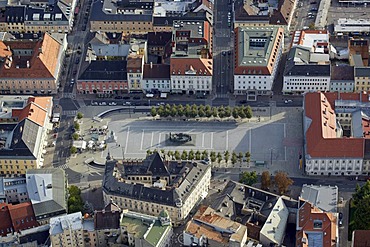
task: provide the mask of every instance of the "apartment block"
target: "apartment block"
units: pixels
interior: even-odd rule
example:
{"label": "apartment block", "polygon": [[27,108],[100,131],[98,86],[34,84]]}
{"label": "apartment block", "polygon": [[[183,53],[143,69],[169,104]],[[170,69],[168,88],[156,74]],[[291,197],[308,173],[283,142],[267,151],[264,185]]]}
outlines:
{"label": "apartment block", "polygon": [[153,31],[153,23],[152,19],[154,1],[124,1],[114,2],[107,0],[102,1],[97,1],[92,3],[90,22],[90,31],[109,32],[122,32],[126,34],[145,34],[148,32]]}
{"label": "apartment block", "polygon": [[1,50],[0,57],[0,92],[3,94],[42,94],[47,95],[56,94],[58,91],[59,78],[61,65],[63,61],[66,44],[66,38],[64,35],[61,39],[55,36],[45,33],[42,39],[38,40],[8,40],[0,41],[0,46]]}
{"label": "apartment block", "polygon": [[234,78],[234,94],[239,95],[247,95],[247,98],[251,100],[255,100],[257,95],[267,95],[272,93],[272,89],[276,75],[282,51],[284,39],[284,31],[282,28],[271,26],[266,26],[264,27],[239,27],[235,29],[235,51]]}
{"label": "apartment block", "polygon": [[330,88],[330,92],[348,92],[346,93],[353,92],[355,89],[354,66],[342,65],[338,64],[336,65],[332,65],[331,68]]}
{"label": "apartment block", "polygon": [[121,93],[129,91],[129,87],[127,79],[127,61],[119,60],[111,61],[99,60],[91,61],[85,69],[77,80],[77,89],[78,93],[83,94],[115,94],[121,92]]}
{"label": "apartment block", "polygon": [[129,89],[130,92],[138,92],[142,91],[141,84],[142,72],[142,68],[144,60],[144,57],[140,55],[131,55],[127,57],[127,77]]}
{"label": "apartment block", "polygon": [[[247,246],[253,246],[253,243],[257,243],[263,246],[281,246],[284,240],[286,228],[288,223],[295,223],[296,219],[296,210],[299,203],[295,200],[280,196],[251,186],[247,186],[233,181],[228,181],[225,185],[224,189],[213,199],[210,207],[215,210],[217,214],[246,226],[247,230],[248,241]],[[233,243],[228,246],[234,246]]]}
{"label": "apartment block", "polygon": [[305,170],[308,175],[332,175],[336,176],[345,175],[349,176],[366,175],[370,174],[370,156],[368,151],[369,143],[370,119],[367,113],[370,106],[370,100],[367,94],[361,93],[306,93],[304,103],[304,127],[305,149]]}
{"label": "apartment block", "polygon": [[84,247],[84,237],[82,219],[82,215],[80,211],[75,213],[56,217],[50,219],[50,228],[49,233],[51,242],[53,246],[79,246]]}
{"label": "apartment block", "polygon": [[295,94],[299,94],[307,92],[321,91],[326,92],[330,90],[330,79],[331,75],[330,56],[331,51],[329,41],[329,34],[327,31],[317,30],[303,30],[301,31],[295,31],[293,37],[292,46],[287,57],[287,60],[284,72],[283,83],[283,93]]}
{"label": "apartment block", "polygon": [[308,202],[306,202],[298,209],[296,226],[297,230],[296,235],[296,245],[294,246],[301,247],[317,246],[330,247],[334,247],[338,246],[339,237],[338,234],[337,218],[334,214],[329,212],[325,212],[315,207]]}
{"label": "apartment block", "polygon": [[19,175],[24,175],[28,169],[35,169],[43,166],[43,157],[42,150],[44,149],[47,132],[52,129],[52,125],[50,121],[51,117],[51,113],[53,105],[51,97],[16,96],[0,96],[0,126],[3,130],[0,141],[0,174],[4,176]]}
{"label": "apartment block", "polygon": [[97,246],[102,247],[109,246],[117,242],[117,238],[119,238],[121,233],[120,228],[120,223],[122,210],[114,203],[110,202],[105,206],[103,210],[95,211],[94,214],[94,227],[96,231],[97,242]]}
{"label": "apartment block", "polygon": [[167,212],[164,210],[159,213],[157,217],[152,216],[130,211],[128,210],[123,210],[120,224],[121,230],[121,235],[122,243],[126,245],[138,247],[144,246],[151,247],[163,247],[170,246],[171,241],[172,231],[171,221]]}
{"label": "apartment block", "polygon": [[247,228],[246,226],[231,220],[218,214],[215,210],[210,207],[204,206],[202,205],[192,219],[187,223],[185,228],[183,232],[184,246],[202,246],[206,245],[213,246],[219,246],[242,247],[246,245],[247,239]]}
{"label": "apartment block", "polygon": [[123,163],[113,160],[107,160],[106,165],[103,182],[103,196],[106,204],[112,201],[120,207],[141,213],[156,216],[163,210],[167,211],[171,220],[174,225],[179,225],[184,223],[192,208],[206,196],[209,188],[211,173],[211,167],[200,163],[184,161],[180,162],[168,161],[162,159],[157,152],[141,162],[137,162],[123,161]]}
{"label": "apartment block", "polygon": [[41,224],[48,224],[51,217],[55,217],[58,215],[63,215],[67,213],[67,200],[68,196],[67,189],[67,181],[64,169],[56,168],[48,168],[46,169],[31,169],[27,170],[26,175],[26,182],[28,195],[29,199],[32,203],[32,205],[35,215],[36,220]]}
{"label": "apartment block", "polygon": [[0,177],[0,202],[3,203],[16,204],[25,202],[29,201],[29,199],[26,186],[26,179],[22,177]]}
{"label": "apartment block", "polygon": [[171,65],[163,64],[155,64],[151,63],[149,64],[144,64],[143,71],[142,79],[141,81],[142,85],[141,86],[144,92],[148,93],[159,92],[170,92],[171,90],[170,66]]}

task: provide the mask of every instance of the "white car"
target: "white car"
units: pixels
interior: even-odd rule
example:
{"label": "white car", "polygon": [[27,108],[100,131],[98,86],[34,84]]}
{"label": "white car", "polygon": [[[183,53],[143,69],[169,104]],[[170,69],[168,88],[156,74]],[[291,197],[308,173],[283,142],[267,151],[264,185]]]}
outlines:
{"label": "white car", "polygon": [[110,102],[109,104],[110,106],[114,106],[118,104],[114,102]]}
{"label": "white car", "polygon": [[99,105],[104,106],[108,104],[105,102],[100,102]]}

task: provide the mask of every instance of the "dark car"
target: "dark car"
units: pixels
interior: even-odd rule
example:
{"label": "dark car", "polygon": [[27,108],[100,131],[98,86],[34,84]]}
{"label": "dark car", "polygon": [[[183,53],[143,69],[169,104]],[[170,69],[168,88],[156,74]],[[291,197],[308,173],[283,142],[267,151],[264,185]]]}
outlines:
{"label": "dark car", "polygon": [[123,96],[122,99],[130,99],[130,97],[128,96]]}
{"label": "dark car", "polygon": [[317,1],[313,1],[311,2],[309,3],[311,4],[317,4]]}
{"label": "dark car", "polygon": [[79,64],[80,60],[80,58],[77,58],[75,62],[75,64]]}
{"label": "dark car", "polygon": [[140,100],[141,99],[140,96],[134,96],[133,99],[136,100]]}
{"label": "dark car", "polygon": [[231,51],[228,51],[228,55],[231,55]]}
{"label": "dark car", "polygon": [[243,100],[239,101],[239,104],[246,104],[247,102],[247,100]]}
{"label": "dark car", "polygon": [[122,96],[115,96],[115,99],[122,99]]}
{"label": "dark car", "polygon": [[86,25],[83,25],[82,30],[82,31],[86,31]]}
{"label": "dark car", "polygon": [[224,55],[225,57],[226,53],[225,50],[224,52],[223,50],[222,55]]}
{"label": "dark car", "polygon": [[339,218],[340,220],[343,219],[343,213],[340,212],[339,214]]}

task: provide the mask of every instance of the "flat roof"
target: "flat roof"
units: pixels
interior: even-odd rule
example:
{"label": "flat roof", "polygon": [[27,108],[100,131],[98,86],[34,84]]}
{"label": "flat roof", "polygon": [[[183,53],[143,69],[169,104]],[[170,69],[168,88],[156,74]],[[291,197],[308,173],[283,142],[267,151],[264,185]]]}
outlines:
{"label": "flat roof", "polygon": [[336,213],[337,211],[338,191],[338,186],[334,186],[310,185],[304,184],[301,191],[300,198],[311,203],[313,205],[317,207],[325,212],[329,212]]}
{"label": "flat roof", "polygon": [[238,38],[237,42],[238,50],[238,60],[237,62],[238,66],[267,66],[274,44],[274,40],[276,39],[279,28],[280,27],[267,26],[263,27],[242,27],[238,28]]}

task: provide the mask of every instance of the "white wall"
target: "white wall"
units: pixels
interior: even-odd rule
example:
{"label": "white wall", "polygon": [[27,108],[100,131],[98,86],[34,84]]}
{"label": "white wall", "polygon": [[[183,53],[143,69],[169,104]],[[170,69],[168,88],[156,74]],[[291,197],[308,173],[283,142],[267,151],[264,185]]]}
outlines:
{"label": "white wall", "polygon": [[154,80],[150,79],[144,80],[146,79],[142,79],[141,82],[141,87],[143,90],[144,91],[149,92],[154,89],[158,90],[161,92],[170,92],[171,90],[171,80],[165,79]]}
{"label": "white wall", "polygon": [[212,89],[212,76],[186,75],[171,75],[171,88],[173,92],[180,92],[184,90],[186,91],[193,90],[194,92],[199,91],[210,92]]}
{"label": "white wall", "polygon": [[307,76],[284,76],[283,89],[282,91],[285,93],[309,92],[322,91],[329,91],[330,89],[330,76],[313,77]]}
{"label": "white wall", "polygon": [[363,160],[359,158],[347,159],[342,158],[336,159],[335,158],[331,159],[312,159],[308,158],[306,161],[306,165],[305,170],[308,175],[328,175],[337,176],[341,176],[343,172],[346,176],[360,175],[362,172]]}
{"label": "white wall", "polygon": [[234,90],[235,94],[245,94],[248,90],[267,91],[271,91],[274,80],[274,77],[271,75],[234,75]]}

